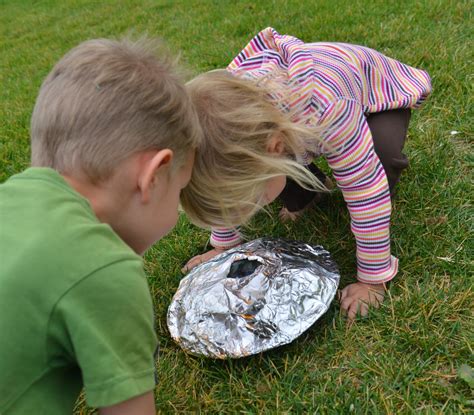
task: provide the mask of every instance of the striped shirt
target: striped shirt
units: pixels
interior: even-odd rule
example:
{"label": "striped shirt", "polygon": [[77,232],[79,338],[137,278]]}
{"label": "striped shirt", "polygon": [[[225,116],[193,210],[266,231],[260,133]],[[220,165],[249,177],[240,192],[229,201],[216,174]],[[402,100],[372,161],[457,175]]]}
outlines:
{"label": "striped shirt", "polygon": [[[384,169],[375,152],[372,138],[365,114],[401,108],[418,108],[431,91],[430,78],[426,72],[403,64],[376,51],[365,47],[341,43],[304,43],[295,37],[278,34],[273,28],[267,28],[258,34],[226,68],[236,76],[255,80],[267,76],[279,83],[279,88],[284,88],[288,95],[288,105],[293,112],[301,113],[301,117],[316,125],[324,125],[323,142],[331,145],[325,146],[318,140],[309,143],[305,153],[297,159],[307,165],[315,156],[324,155],[342,192],[351,216],[351,229],[356,239],[357,277],[360,282],[379,283],[389,281],[397,274],[399,260],[390,254],[390,226],[391,204],[388,184]],[[211,233],[211,244],[215,247],[228,248],[241,243],[241,236],[238,230],[216,229]]]}

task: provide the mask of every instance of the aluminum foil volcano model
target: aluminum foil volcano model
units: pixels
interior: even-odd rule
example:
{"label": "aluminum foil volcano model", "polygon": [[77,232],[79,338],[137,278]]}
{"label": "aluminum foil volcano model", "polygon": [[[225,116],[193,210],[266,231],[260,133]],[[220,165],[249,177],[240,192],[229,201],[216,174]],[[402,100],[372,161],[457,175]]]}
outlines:
{"label": "aluminum foil volcano model", "polygon": [[236,358],[255,354],[291,342],[305,331],[326,312],[335,295],[340,278],[336,265],[331,259],[329,253],[320,246],[312,246],[305,243],[281,239],[263,238],[249,242],[227,251],[195,268],[182,280],[169,308],[167,317],[169,330],[174,340],[187,352],[217,358]]}

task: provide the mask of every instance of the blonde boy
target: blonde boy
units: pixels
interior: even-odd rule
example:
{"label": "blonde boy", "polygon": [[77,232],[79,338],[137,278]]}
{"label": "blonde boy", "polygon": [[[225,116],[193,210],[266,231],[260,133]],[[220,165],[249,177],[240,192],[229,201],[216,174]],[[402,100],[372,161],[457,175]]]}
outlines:
{"label": "blonde boy", "polygon": [[201,135],[194,110],[172,65],[155,47],[157,42],[142,40],[137,42],[100,39],[84,42],[64,56],[56,65],[43,83],[33,112],[31,129],[32,167],[0,184],[0,334],[0,414],[70,414],[83,384],[88,404],[99,408],[102,414],[155,414],[153,392],[155,384],[154,355],[157,344],[153,321],[152,301],[142,266],[141,254],[175,225],[180,191],[189,181],[196,147]]}

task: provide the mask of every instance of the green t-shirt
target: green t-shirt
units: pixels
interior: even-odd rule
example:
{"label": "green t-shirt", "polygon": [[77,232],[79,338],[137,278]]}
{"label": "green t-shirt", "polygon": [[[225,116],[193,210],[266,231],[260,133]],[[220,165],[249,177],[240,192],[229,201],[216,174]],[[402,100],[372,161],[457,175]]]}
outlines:
{"label": "green t-shirt", "polygon": [[110,226],[99,222],[87,200],[74,191],[56,171],[44,168],[31,168],[0,185],[0,414],[61,414],[70,413],[81,389],[84,384],[87,404],[96,407],[109,406],[154,389],[155,382],[154,354],[157,344],[153,321],[153,306],[141,259],[113,231]]}

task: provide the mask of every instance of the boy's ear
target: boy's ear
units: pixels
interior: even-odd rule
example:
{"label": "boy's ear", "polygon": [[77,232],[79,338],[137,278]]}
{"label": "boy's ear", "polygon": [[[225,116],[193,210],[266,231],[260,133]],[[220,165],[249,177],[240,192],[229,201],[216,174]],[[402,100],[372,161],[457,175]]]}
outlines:
{"label": "boy's ear", "polygon": [[153,188],[157,185],[158,177],[160,173],[165,174],[169,171],[169,167],[173,158],[173,151],[169,149],[165,149],[163,150],[159,150],[155,152],[147,154],[144,158],[142,167],[140,170],[138,181],[138,186],[140,190],[142,203],[149,203],[151,195],[150,194]]}
{"label": "boy's ear", "polygon": [[271,154],[271,155],[278,156],[282,155],[284,153],[285,149],[284,143],[281,134],[274,134],[270,139],[268,143],[266,148],[267,152]]}

